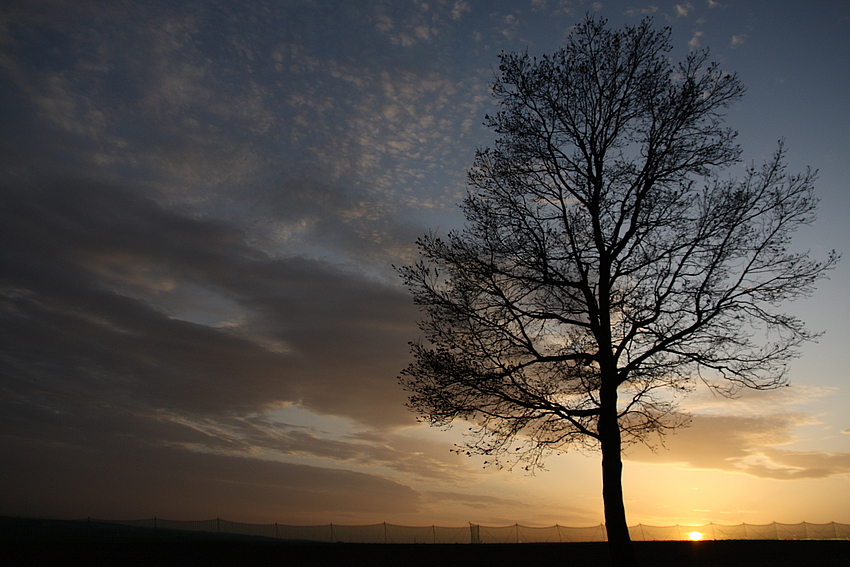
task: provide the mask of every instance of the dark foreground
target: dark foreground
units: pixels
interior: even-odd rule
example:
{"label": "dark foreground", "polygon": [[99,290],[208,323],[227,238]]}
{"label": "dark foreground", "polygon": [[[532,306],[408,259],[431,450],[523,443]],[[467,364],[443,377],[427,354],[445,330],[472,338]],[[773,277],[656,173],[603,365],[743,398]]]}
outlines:
{"label": "dark foreground", "polygon": [[[8,520],[0,521],[0,564],[22,566],[120,565],[125,567],[148,566],[261,566],[444,567],[515,567],[519,565],[601,567],[610,565],[606,543],[502,544],[332,544],[281,541],[259,538],[199,533],[134,531],[111,529],[95,530],[71,523],[52,524],[37,531],[31,531],[33,520]],[[801,566],[846,567],[850,564],[850,541],[707,541],[703,542],[635,542],[636,549],[644,567],[668,566],[767,567]]]}

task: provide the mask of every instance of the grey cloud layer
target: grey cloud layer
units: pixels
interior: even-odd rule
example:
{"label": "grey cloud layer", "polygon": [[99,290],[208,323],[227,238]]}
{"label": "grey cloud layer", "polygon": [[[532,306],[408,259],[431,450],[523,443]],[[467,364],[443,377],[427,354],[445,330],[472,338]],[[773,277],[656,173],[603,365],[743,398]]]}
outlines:
{"label": "grey cloud layer", "polygon": [[[206,459],[231,471],[240,462],[248,485],[258,470],[276,470],[281,474],[275,494],[297,489],[304,499],[330,481],[343,493],[346,481],[384,492],[365,510],[404,503],[413,510],[416,494],[409,488],[374,476],[345,473],[335,467],[381,467],[417,477],[453,482],[465,475],[464,468],[436,450],[408,450],[403,439],[389,433],[368,439],[334,440],[321,432],[270,422],[261,411],[294,402],[315,412],[342,416],[376,429],[412,423],[395,378],[407,357],[406,339],[414,333],[415,309],[403,291],[311,259],[273,259],[245,244],[244,233],[226,222],[191,219],[168,211],[154,202],[113,186],[68,181],[3,192],[6,198],[0,214],[0,239],[9,244],[0,258],[0,321],[2,370],[0,412],[0,451],[18,474],[6,485],[37,491],[24,470],[57,461],[70,472],[43,494],[46,499],[56,491],[75,492],[70,506],[79,513],[86,494],[71,486],[95,468],[127,459],[126,467],[141,469],[104,483],[117,494],[125,487],[121,478],[160,470],[184,467],[191,478]],[[205,290],[231,319],[210,326],[178,318],[186,314],[181,289]],[[318,459],[337,466],[308,473],[298,466],[272,462],[287,457]],[[271,484],[246,489],[245,504],[226,509],[246,511]],[[132,464],[135,449],[149,454],[151,461]],[[291,501],[284,510],[297,515],[300,507]],[[286,486],[291,474],[298,478],[295,486]],[[235,482],[229,478],[204,483]]]}
{"label": "grey cloud layer", "polygon": [[[421,497],[411,488],[387,479],[351,471],[259,460],[246,463],[244,458],[156,447],[114,444],[93,448],[12,443],[0,445],[6,464],[0,471],[0,481],[6,486],[27,486],[29,490],[3,495],[4,512],[55,517],[79,518],[81,514],[107,518],[160,517],[195,520],[220,516],[223,510],[232,520],[255,522],[286,521],[299,524],[324,524],[331,518],[361,517],[365,510],[375,516],[416,512],[421,505]],[[61,471],[55,471],[57,461],[62,463]]]}
{"label": "grey cloud layer", "polygon": [[[322,411],[380,423],[406,422],[394,376],[406,358],[406,339],[414,333],[415,310],[404,292],[331,267],[321,262],[296,258],[273,260],[246,245],[240,231],[220,221],[199,221],[171,214],[154,203],[118,189],[83,183],[57,183],[28,191],[8,192],[2,222],[3,240],[12,244],[3,257],[4,321],[8,338],[3,348],[22,384],[43,379],[63,384],[73,374],[73,389],[83,380],[96,392],[98,380],[114,380],[117,388],[105,395],[141,396],[150,405],[174,406],[202,412],[248,411],[288,400]],[[209,290],[210,295],[237,306],[239,319],[211,327],[180,319],[180,289],[186,285]],[[265,344],[282,345],[270,351]]]}

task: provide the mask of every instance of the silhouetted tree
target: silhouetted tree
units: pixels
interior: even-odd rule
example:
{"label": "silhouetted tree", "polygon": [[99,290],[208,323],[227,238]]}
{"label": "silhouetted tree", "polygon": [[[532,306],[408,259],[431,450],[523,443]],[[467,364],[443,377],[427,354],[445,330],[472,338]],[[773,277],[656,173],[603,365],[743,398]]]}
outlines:
{"label": "silhouetted tree", "polygon": [[425,314],[420,326],[428,341],[411,345],[415,360],[399,378],[411,395],[409,405],[431,423],[442,426],[460,418],[473,425],[465,452],[493,456],[496,464],[523,462],[531,470],[551,451],[577,445],[601,449],[605,522],[615,565],[635,564],[623,503],[621,446],[687,422],[675,409],[676,392],[687,392],[698,379],[728,396],[741,387],[766,389],[784,385],[786,364],[801,343],[814,338],[797,318],[774,311],[778,303],[810,294],[814,284],[838,259],[834,252],[822,263],[788,249],[793,230],[814,220],[813,171],[791,176],[784,170],[782,145],[763,168],[749,167],[741,180],[719,178],[716,172],[739,161],[736,133],[722,126],[722,113],[745,92],[736,76],[720,72],[704,50],[692,52],[676,67],[668,61],[670,29],[654,30],[649,20],[622,30],[609,30],[606,22],[587,17],[556,54],[538,59],[523,53],[503,53],[493,92],[502,108],[486,122],[500,135],[493,148],[479,150],[469,176],[471,189],[462,206],[468,223],[445,239],[432,235],[419,239],[420,261],[398,270]]}

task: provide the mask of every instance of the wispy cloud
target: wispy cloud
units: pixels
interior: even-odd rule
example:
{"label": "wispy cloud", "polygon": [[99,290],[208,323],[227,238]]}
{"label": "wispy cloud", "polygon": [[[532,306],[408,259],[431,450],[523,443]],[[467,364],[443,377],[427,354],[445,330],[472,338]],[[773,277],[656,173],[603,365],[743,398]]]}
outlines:
{"label": "wispy cloud", "polygon": [[850,475],[850,453],[840,452],[797,451],[778,448],[794,441],[793,426],[808,423],[807,417],[789,414],[752,417],[694,415],[691,426],[668,436],[663,447],[654,452],[644,446],[636,446],[628,452],[628,459],[642,462],[678,464],[690,468],[742,473],[762,478],[782,479],[821,478],[840,475]]}
{"label": "wispy cloud", "polygon": [[683,401],[683,405],[686,410],[695,414],[719,416],[763,416],[772,414],[789,413],[799,414],[799,407],[826,399],[836,394],[836,388],[802,384],[792,384],[788,387],[769,390],[743,390],[737,396],[730,398],[715,393],[707,388],[699,388]]}

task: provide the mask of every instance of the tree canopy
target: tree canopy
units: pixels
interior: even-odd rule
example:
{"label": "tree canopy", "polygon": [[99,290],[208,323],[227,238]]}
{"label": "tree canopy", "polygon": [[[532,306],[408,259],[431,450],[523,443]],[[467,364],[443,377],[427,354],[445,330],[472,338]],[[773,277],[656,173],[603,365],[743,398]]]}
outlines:
{"label": "tree canopy", "polygon": [[467,420],[475,431],[464,450],[493,457],[494,463],[507,454],[534,469],[548,452],[581,445],[602,450],[605,509],[609,540],[628,541],[620,484],[622,443],[643,440],[687,421],[675,408],[676,394],[688,392],[698,380],[728,396],[741,388],[770,389],[785,384],[787,363],[812,335],[800,320],[777,310],[781,303],[811,294],[817,281],[838,260],[834,252],[820,262],[790,247],[793,232],[815,220],[814,171],[790,175],[786,170],[782,143],[765,165],[745,168],[739,179],[721,173],[741,160],[735,132],[723,125],[724,110],[745,93],[738,76],[720,71],[704,50],[691,52],[680,64],[670,63],[670,29],[655,30],[650,20],[618,31],[588,16],[556,54],[535,58],[525,52],[503,54],[492,90],[500,108],[485,121],[499,136],[493,147],[479,150],[469,175],[470,190],[462,206],[467,221],[463,230],[419,238],[420,261],[398,270],[424,314],[420,325],[426,340],[411,345],[415,359],[399,379],[411,393],[409,405],[434,425]]}

